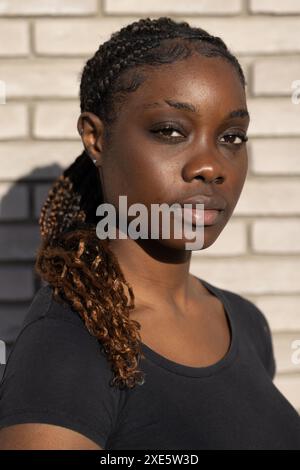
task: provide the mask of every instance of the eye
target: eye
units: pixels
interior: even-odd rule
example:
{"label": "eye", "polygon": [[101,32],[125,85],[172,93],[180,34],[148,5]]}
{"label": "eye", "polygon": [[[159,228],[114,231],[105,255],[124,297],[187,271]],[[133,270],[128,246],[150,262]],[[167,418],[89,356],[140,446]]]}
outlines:
{"label": "eye", "polygon": [[166,124],[168,125],[161,126],[151,130],[152,133],[159,136],[160,138],[163,134],[163,139],[168,140],[178,140],[178,136],[174,136],[176,137],[169,135],[175,132],[180,133],[182,137],[182,132],[177,128],[170,124]]}
{"label": "eye", "polygon": [[[233,134],[228,134],[223,136],[222,138],[228,138],[230,139],[229,144],[231,144],[235,146],[239,146],[243,144],[244,142],[248,141],[248,136],[244,134],[240,133],[231,133]],[[236,138],[240,139],[240,142],[234,143],[234,141]]]}

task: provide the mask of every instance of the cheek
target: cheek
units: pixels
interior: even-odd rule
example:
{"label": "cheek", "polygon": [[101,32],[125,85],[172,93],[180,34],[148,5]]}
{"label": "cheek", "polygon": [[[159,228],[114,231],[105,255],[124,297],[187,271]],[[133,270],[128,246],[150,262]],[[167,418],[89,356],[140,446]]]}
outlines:
{"label": "cheek", "polygon": [[106,198],[106,202],[117,203],[119,195],[127,195],[128,205],[139,202],[146,205],[163,200],[166,196],[170,197],[169,189],[172,187],[172,168],[170,164],[164,163],[161,156],[156,156],[152,154],[145,149],[139,151],[135,148],[130,147],[123,150],[123,152],[117,153],[122,157],[111,156],[106,159],[102,169]]}

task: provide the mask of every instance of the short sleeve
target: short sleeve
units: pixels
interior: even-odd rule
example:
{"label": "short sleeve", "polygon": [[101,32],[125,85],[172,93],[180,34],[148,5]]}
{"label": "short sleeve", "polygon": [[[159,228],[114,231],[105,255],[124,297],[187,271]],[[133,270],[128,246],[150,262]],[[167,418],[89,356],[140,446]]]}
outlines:
{"label": "short sleeve", "polygon": [[272,381],[275,377],[277,369],[276,361],[274,353],[274,349],[272,335],[271,331],[270,326],[264,314],[260,311],[261,315],[261,320],[262,322],[265,339],[265,354],[266,360],[265,358],[266,368],[268,373],[272,379]]}
{"label": "short sleeve", "polygon": [[271,378],[273,380],[275,376],[277,367],[276,364],[276,360],[274,354],[274,349],[272,335],[269,323],[264,313],[251,301],[247,300],[249,306],[255,319],[253,335],[258,345],[261,355],[263,363],[268,374]]}
{"label": "short sleeve", "polygon": [[19,335],[8,360],[0,386],[0,427],[23,423],[44,423],[62,426],[78,432],[89,438],[104,448],[117,420],[119,390],[109,384],[112,377],[111,367],[100,348],[98,340],[89,333],[87,329],[67,321],[53,318],[44,317],[25,326]]}

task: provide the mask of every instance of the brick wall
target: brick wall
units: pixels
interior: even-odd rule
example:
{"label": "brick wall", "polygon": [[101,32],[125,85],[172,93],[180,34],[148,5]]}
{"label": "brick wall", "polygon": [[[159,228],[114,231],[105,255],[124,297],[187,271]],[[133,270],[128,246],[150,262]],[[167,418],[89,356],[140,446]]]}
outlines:
{"label": "brick wall", "polygon": [[[300,338],[300,106],[292,101],[292,83],[300,78],[300,0],[230,0],[190,1],[84,0],[0,0],[0,78],[6,85],[6,103],[0,105],[0,198],[0,315],[9,352],[29,304],[40,283],[33,273],[35,252],[39,239],[37,220],[42,202],[51,182],[81,151],[82,145],[77,133],[79,74],[87,57],[93,54],[100,43],[108,39],[111,33],[135,19],[148,16],[155,17],[166,15],[206,29],[211,33],[222,37],[241,62],[248,82],[247,93],[251,122],[249,130],[249,173],[239,202],[229,223],[213,246],[202,252],[193,252],[191,271],[212,283],[237,292],[255,302],[267,316],[271,326],[278,369],[274,382],[300,412],[300,366],[291,361],[293,343]],[[3,348],[0,342],[0,352],[3,358]]]}

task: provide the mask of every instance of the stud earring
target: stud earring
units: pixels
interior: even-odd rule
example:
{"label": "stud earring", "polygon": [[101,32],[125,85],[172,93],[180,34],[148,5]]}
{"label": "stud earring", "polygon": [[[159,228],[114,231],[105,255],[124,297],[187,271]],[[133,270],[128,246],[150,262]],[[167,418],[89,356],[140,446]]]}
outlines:
{"label": "stud earring", "polygon": [[95,159],[93,159],[93,163],[96,165],[97,160]]}

